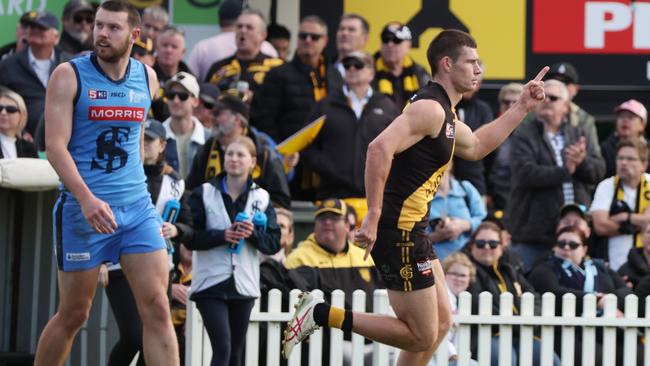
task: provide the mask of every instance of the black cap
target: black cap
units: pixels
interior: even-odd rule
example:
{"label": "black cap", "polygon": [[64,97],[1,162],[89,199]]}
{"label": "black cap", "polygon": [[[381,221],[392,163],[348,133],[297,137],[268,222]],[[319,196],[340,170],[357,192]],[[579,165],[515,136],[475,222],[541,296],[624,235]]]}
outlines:
{"label": "black cap", "polygon": [[386,37],[393,37],[403,41],[412,39],[412,34],[409,28],[401,23],[397,22],[389,22],[383,29],[381,33],[381,38],[383,39]]}
{"label": "black cap", "polygon": [[320,214],[328,212],[332,212],[342,216],[347,216],[347,204],[343,200],[334,198],[330,198],[323,201],[317,206],[315,213],[315,217],[319,216]]}
{"label": "black cap", "polygon": [[153,139],[159,139],[166,140],[167,137],[166,130],[162,123],[154,119],[147,119],[145,123],[146,127],[145,128],[145,135]]}
{"label": "black cap", "polygon": [[585,206],[575,203],[570,203],[563,205],[560,209],[560,218],[563,218],[567,213],[574,212],[576,213],[584,219],[587,220],[587,211]]}
{"label": "black cap", "polygon": [[578,74],[574,66],[569,63],[565,62],[558,62],[560,63],[553,64],[550,69],[546,76],[546,79],[553,79],[558,80],[566,84],[577,84],[579,81]]}
{"label": "black cap", "polygon": [[223,110],[229,110],[240,114],[244,116],[248,121],[249,117],[249,106],[243,101],[239,98],[233,96],[227,95],[222,95],[218,100],[216,105],[214,109],[216,113],[218,113]]}
{"label": "black cap", "polygon": [[232,21],[237,19],[241,13],[243,8],[243,2],[240,0],[225,0],[219,8],[219,18],[220,22],[225,21]]}
{"label": "black cap", "polygon": [[94,14],[95,11],[91,4],[90,4],[84,0],[70,0],[65,6],[63,10],[63,17],[68,18],[80,12],[86,12]]}
{"label": "black cap", "polygon": [[[59,22],[57,18],[51,13],[46,11],[31,11],[25,15],[27,15],[24,23],[36,25],[43,28],[48,29],[59,29]],[[22,22],[25,16],[20,18]]]}
{"label": "black cap", "polygon": [[220,91],[218,87],[211,83],[204,82],[199,84],[200,90],[199,98],[205,102],[209,103],[216,104],[218,99],[220,95]]}

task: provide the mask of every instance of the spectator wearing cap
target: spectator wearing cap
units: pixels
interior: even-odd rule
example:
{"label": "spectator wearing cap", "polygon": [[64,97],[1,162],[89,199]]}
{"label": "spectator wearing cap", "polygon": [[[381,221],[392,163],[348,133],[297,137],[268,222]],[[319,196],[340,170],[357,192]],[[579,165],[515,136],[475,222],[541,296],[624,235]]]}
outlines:
{"label": "spectator wearing cap", "polygon": [[[462,100],[455,106],[458,119],[464,122],[474,131],[493,120],[494,114],[488,103],[480,99],[476,95],[480,89],[482,81],[484,66],[480,59],[479,62],[482,72],[478,75],[478,82],[474,90],[463,93]],[[458,179],[470,181],[484,198],[487,194],[486,169],[485,165],[493,160],[494,155],[490,154],[485,159],[477,161],[470,161],[459,158],[455,158],[455,175]]]}
{"label": "spectator wearing cap", "polygon": [[[211,66],[216,62],[229,57],[236,53],[237,47],[235,32],[237,20],[243,10],[243,0],[226,0],[219,6],[219,22],[220,32],[216,35],[206,39],[202,40],[195,44],[189,56],[188,65],[200,80],[205,80]],[[261,46],[262,53],[271,57],[278,57],[278,54],[274,47],[268,42],[264,41]]]}
{"label": "spectator wearing cap", "polygon": [[214,111],[215,115],[213,133],[196,155],[194,159],[190,173],[187,179],[188,187],[193,188],[198,186],[216,176],[224,170],[225,152],[229,144],[239,137],[244,136],[251,138],[257,148],[256,165],[251,174],[254,181],[269,193],[274,205],[290,209],[291,199],[289,189],[282,162],[269,143],[266,141],[249,126],[249,106],[239,98],[227,95],[223,95],[217,102]]}
{"label": "spectator wearing cap", "polygon": [[603,177],[605,165],[599,151],[595,148],[597,141],[591,140],[582,128],[566,123],[564,118],[569,107],[568,91],[564,84],[556,80],[547,80],[544,85],[546,101],[540,104],[535,112],[535,120],[520,126],[513,136],[511,152],[512,190],[506,211],[508,227],[512,235],[513,248],[522,258],[525,264],[525,269],[529,270],[536,261],[548,256],[551,246],[560,208],[566,203],[589,204],[591,195],[589,187],[598,183]]}
{"label": "spectator wearing cap", "polygon": [[256,9],[247,8],[237,18],[235,35],[236,39],[236,52],[232,55],[211,65],[209,69],[205,80],[219,87],[222,92],[237,96],[250,103],[254,94],[259,90],[268,72],[273,68],[281,65],[284,60],[264,54],[261,49],[263,43],[267,35],[265,18],[262,12]]}
{"label": "spectator wearing cap", "polygon": [[202,124],[193,114],[193,110],[198,104],[200,90],[198,82],[194,76],[185,72],[180,72],[167,81],[164,87],[165,99],[171,116],[163,122],[167,133],[167,141],[166,160],[184,179],[188,175],[193,160],[200,147],[205,143],[205,132]]}
{"label": "spectator wearing cap", "polygon": [[607,251],[607,259],[614,270],[618,270],[626,260],[629,250],[634,247],[639,248],[643,246],[641,230],[650,220],[650,174],[646,173],[648,162],[648,147],[645,141],[637,139],[627,139],[618,143],[616,159],[617,174],[604,180],[598,184],[590,210],[595,232],[599,235],[608,238]]}
{"label": "spectator wearing cap", "polygon": [[288,62],[289,51],[290,51],[291,34],[288,28],[283,25],[276,23],[271,23],[267,28],[267,36],[266,40],[275,48],[278,53],[278,58]]}
{"label": "spectator wearing cap", "polygon": [[273,139],[279,143],[300,129],[308,122],[307,118],[310,111],[316,103],[325,97],[329,91],[334,90],[342,85],[334,82],[341,79],[332,77],[335,72],[331,65],[328,65],[322,53],[328,43],[327,26],[323,19],[314,15],[309,15],[302,19],[299,28],[296,52],[291,61],[269,71],[261,88],[253,103],[252,114],[252,124],[261,131],[266,133]]}
{"label": "spectator wearing cap", "polygon": [[384,130],[400,112],[390,98],[374,90],[371,85],[374,75],[374,61],[368,53],[360,51],[348,54],[341,62],[346,70],[345,85],[331,93],[314,107],[308,120],[312,120],[325,115],[325,122],[317,137],[303,155],[304,163],[319,176],[319,183],[316,189],[316,199],[320,200],[330,197],[341,198],[354,207],[360,222],[365,217],[367,210],[364,176],[367,150],[369,143]]}
{"label": "spectator wearing cap", "polygon": [[132,48],[131,56],[144,64],[153,68],[155,64],[154,47],[152,39],[144,35],[140,35],[135,41]]}
{"label": "spectator wearing cap", "polygon": [[94,16],[95,10],[89,3],[84,0],[69,0],[63,10],[62,22],[63,26],[63,31],[58,45],[63,51],[73,55],[86,51],[92,50],[93,44],[92,35],[94,20]]}
{"label": "spectator wearing cap", "polygon": [[21,16],[18,23],[16,24],[15,37],[15,41],[0,47],[0,61],[24,49],[27,45],[27,32],[28,28],[26,22],[29,17],[30,12],[28,11]]}
{"label": "spectator wearing cap", "polygon": [[157,44],[157,38],[159,34],[168,24],[169,20],[169,16],[167,12],[161,5],[156,5],[145,8],[142,15],[142,34],[147,37],[152,39],[156,48]]}
{"label": "spectator wearing cap", "polygon": [[58,64],[69,59],[70,55],[61,51],[56,45],[60,39],[59,29],[59,20],[52,14],[45,11],[30,11],[26,18],[28,47],[20,52],[16,53],[0,62],[0,84],[13,90],[22,96],[28,108],[28,119],[26,128],[23,136],[28,140],[32,140],[44,110],[46,88],[51,73]]}
{"label": "spectator wearing cap", "polygon": [[405,25],[399,22],[389,22],[383,29],[381,33],[381,48],[375,55],[375,77],[373,83],[374,88],[379,92],[388,96],[393,100],[398,108],[403,108],[414,94],[432,78],[430,76],[423,66],[415,62],[410,56],[412,35],[410,29]]}
{"label": "spectator wearing cap", "polygon": [[212,136],[215,117],[213,111],[214,108],[220,95],[219,89],[213,84],[203,82],[198,85],[200,85],[199,103],[194,109],[194,116],[198,118],[204,126],[206,138]]}
{"label": "spectator wearing cap", "polygon": [[644,105],[635,99],[630,99],[617,106],[614,110],[616,115],[615,130],[606,138],[600,143],[603,157],[606,163],[606,178],[616,174],[616,150],[620,141],[627,139],[640,139],[645,140],[645,130],[647,123],[647,111]]}
{"label": "spectator wearing cap", "polygon": [[339,72],[341,77],[344,77],[346,71],[341,61],[349,54],[353,52],[362,51],[365,47],[368,41],[369,27],[369,22],[361,15],[354,13],[347,13],[342,15],[338,27],[336,34],[336,47],[338,55],[335,64],[334,64]]}
{"label": "spectator wearing cap", "polygon": [[[171,200],[179,200],[181,207],[177,220],[173,222],[163,222],[161,230],[162,234],[174,248],[174,253],[179,253],[182,243],[188,243],[193,237],[193,229],[192,214],[189,204],[189,191],[185,190],[184,181],[172,167],[164,161],[167,135],[165,128],[159,121],[149,119],[145,122],[143,163],[148,191],[151,195],[152,202],[158,212],[162,217],[166,204]],[[107,366],[117,366],[130,364],[137,352],[140,352],[138,365],[144,364],[142,337],[142,322],[137,309],[135,300],[125,276],[120,266],[116,265],[104,266],[100,271],[108,270],[108,282],[103,284],[119,329],[119,338],[110,353]],[[172,301],[187,301],[187,297],[172,287]],[[170,254],[170,271],[173,266]]]}

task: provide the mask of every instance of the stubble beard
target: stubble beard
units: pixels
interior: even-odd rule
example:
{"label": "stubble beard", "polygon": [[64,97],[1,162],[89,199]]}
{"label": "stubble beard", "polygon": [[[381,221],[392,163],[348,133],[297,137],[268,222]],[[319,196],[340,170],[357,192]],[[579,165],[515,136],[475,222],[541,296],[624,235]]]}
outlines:
{"label": "stubble beard", "polygon": [[97,57],[103,61],[109,63],[114,63],[118,61],[124,57],[128,53],[129,47],[129,42],[127,38],[122,45],[115,46],[111,45],[110,47],[106,48],[104,47],[100,49],[105,52],[97,52],[98,48],[97,45],[97,41],[95,44],[95,48]]}

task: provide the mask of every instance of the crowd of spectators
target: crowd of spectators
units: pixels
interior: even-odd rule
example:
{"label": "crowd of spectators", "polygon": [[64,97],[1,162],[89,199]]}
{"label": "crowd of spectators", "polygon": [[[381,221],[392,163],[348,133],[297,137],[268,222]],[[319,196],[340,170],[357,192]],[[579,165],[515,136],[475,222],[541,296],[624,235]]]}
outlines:
{"label": "crowd of spectators", "polygon": [[[392,122],[419,87],[431,81],[427,70],[409,55],[412,38],[411,29],[399,22],[388,22],[381,31],[381,47],[373,54],[365,52],[370,26],[361,14],[343,14],[334,39],[329,40],[327,23],[316,14],[303,17],[294,36],[286,27],[274,23],[268,26],[262,11],[244,7],[241,0],[225,0],[219,12],[220,33],[195,44],[185,64],[185,31],[172,25],[164,8],[157,6],[144,9],[141,35],[133,44],[132,57],[155,68],[161,86],[149,112],[151,137],[146,144],[159,143],[154,158],[144,162],[148,178],[160,180],[165,174],[184,183],[191,198],[191,218],[180,222],[167,236],[174,239],[172,305],[180,340],[184,306],[189,299],[195,300],[208,326],[213,348],[238,361],[242,350],[219,338],[242,339],[253,298],[271,287],[324,290],[327,295],[336,288],[373,290],[382,287],[371,259],[363,260],[363,251],[355,246],[350,234],[366,215],[364,175],[367,145]],[[564,61],[551,66],[545,85],[546,99],[496,152],[477,164],[457,160],[443,177],[428,214],[428,238],[444,264],[452,302],[461,291],[515,294],[515,311],[523,291],[579,294],[593,293],[600,299],[609,292],[618,295],[620,304],[627,293],[650,294],[650,180],[645,132],[648,117],[645,105],[635,100],[612,101],[615,130],[599,142],[593,116],[572,102],[579,90],[577,69]],[[0,158],[35,157],[45,146],[37,139],[47,125],[42,116],[49,75],[58,64],[93,51],[93,5],[83,0],[69,0],[60,18],[46,11],[25,12],[16,26],[16,41],[0,48]],[[500,89],[496,114],[477,94],[480,87],[466,95],[456,108],[456,116],[475,130],[515,104],[523,85],[511,82]],[[294,237],[291,200],[313,201],[317,207],[314,230],[307,238]],[[240,239],[248,239],[246,271],[242,276],[229,267],[216,271],[211,261]],[[284,152],[278,146],[320,116],[325,118],[319,132],[298,151]],[[263,233],[243,224],[245,234],[236,234],[235,215],[241,211],[264,212],[269,220]],[[337,57],[329,59],[323,52],[329,42],[335,42]],[[208,219],[214,202],[219,202],[221,219]],[[119,285],[117,271],[111,275],[109,294]],[[225,331],[222,326],[230,314],[238,318]],[[298,44],[292,57],[288,46],[295,35]],[[250,166],[250,171],[237,172],[239,160]],[[266,275],[259,284],[259,269]],[[191,278],[196,284],[188,295]]]}

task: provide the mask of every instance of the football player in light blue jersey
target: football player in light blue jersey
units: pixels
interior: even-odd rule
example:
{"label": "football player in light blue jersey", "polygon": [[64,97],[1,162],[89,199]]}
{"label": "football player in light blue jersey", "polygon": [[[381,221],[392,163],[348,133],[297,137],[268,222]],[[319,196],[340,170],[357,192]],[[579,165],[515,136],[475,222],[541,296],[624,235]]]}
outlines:
{"label": "football player in light blue jersey", "polygon": [[166,246],[161,233],[161,220],[151,202],[147,189],[142,165],[144,129],[143,124],[151,102],[159,87],[155,72],[150,68],[129,57],[132,46],[140,34],[140,16],[136,9],[125,0],[109,0],[101,3],[96,13],[93,37],[95,52],[60,65],[52,74],[47,90],[45,112],[45,132],[48,158],[62,180],[61,192],[54,209],[54,242],[58,265],[59,309],[42,332],[36,352],[35,365],[63,365],[70,351],[74,337],[88,317],[97,284],[99,265],[105,262],[120,263],[132,289],[143,324],[144,351],[146,363],[152,365],[179,365],[178,348],[171,320],[167,295],[168,271]]}

